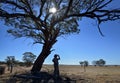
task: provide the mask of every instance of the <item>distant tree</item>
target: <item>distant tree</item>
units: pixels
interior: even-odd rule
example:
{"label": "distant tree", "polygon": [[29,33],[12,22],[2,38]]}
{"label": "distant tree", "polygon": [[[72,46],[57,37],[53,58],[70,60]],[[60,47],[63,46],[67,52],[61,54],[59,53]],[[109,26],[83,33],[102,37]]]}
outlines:
{"label": "distant tree", "polygon": [[[92,19],[97,21],[97,23],[98,31],[103,35],[100,29],[100,24],[107,21],[112,21],[120,19],[120,8],[109,8],[109,7],[113,0],[0,0],[0,20],[4,22],[7,27],[12,26],[12,27],[9,31],[8,29],[8,33],[11,33],[14,37],[18,38],[25,37],[30,38],[34,40],[34,44],[37,43],[42,44],[42,49],[31,70],[33,72],[38,72],[41,70],[43,63],[48,56],[49,56],[52,51],[52,49],[53,45],[57,42],[57,38],[66,35],[71,35],[69,34],[79,33],[80,31],[78,25],[79,27],[79,21],[81,21],[84,17]],[[54,11],[50,11],[53,9],[54,7]],[[56,7],[56,11],[55,9]]]}
{"label": "distant tree", "polygon": [[86,68],[89,64],[88,61],[84,61],[84,72],[86,72]]}
{"label": "distant tree", "polygon": [[81,61],[79,62],[82,67],[84,64],[84,63],[85,62]]}
{"label": "distant tree", "polygon": [[97,66],[96,61],[92,61],[92,64],[95,66]]}
{"label": "distant tree", "polygon": [[84,61],[84,66],[86,66],[86,68],[89,64],[89,62],[88,61]]}
{"label": "distant tree", "polygon": [[14,63],[15,65],[19,65],[20,60],[19,62],[19,60],[15,60]]}
{"label": "distant tree", "polygon": [[13,66],[15,63],[15,56],[7,56],[7,58],[5,60],[8,67],[8,72],[9,70],[11,74],[13,70]]}
{"label": "distant tree", "polygon": [[8,55],[7,58],[5,60],[8,67],[8,72],[10,69],[10,63],[11,65],[10,57]]}
{"label": "distant tree", "polygon": [[102,59],[100,59],[99,62],[99,66],[104,66],[106,63],[106,61]]}
{"label": "distant tree", "polygon": [[84,72],[86,72],[86,68],[89,64],[89,62],[87,61],[80,61],[80,63],[79,61],[80,65],[84,67]]}
{"label": "distant tree", "polygon": [[21,66],[26,66],[25,62],[19,62],[18,64]]}
{"label": "distant tree", "polygon": [[104,66],[106,63],[106,61],[102,59],[100,59],[92,62],[94,66]]}
{"label": "distant tree", "polygon": [[20,66],[26,66],[26,63],[22,61],[16,60],[15,64],[16,64]]}
{"label": "distant tree", "polygon": [[6,64],[6,62],[4,61],[0,61],[0,66],[2,64]]}
{"label": "distant tree", "polygon": [[99,60],[97,60],[96,63],[97,66],[100,66]]}
{"label": "distant tree", "polygon": [[31,52],[26,52],[22,55],[24,55],[23,58],[24,63],[25,61],[26,66],[31,66],[35,60],[36,59],[36,55],[35,55]]}

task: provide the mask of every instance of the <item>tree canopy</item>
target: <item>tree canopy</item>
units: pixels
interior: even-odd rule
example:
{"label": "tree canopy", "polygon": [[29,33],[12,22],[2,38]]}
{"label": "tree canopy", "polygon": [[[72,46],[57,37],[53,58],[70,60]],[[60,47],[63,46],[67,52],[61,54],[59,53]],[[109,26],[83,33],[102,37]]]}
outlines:
{"label": "tree canopy", "polygon": [[36,55],[35,55],[31,52],[26,52],[24,53],[23,54],[23,60],[26,64],[26,66],[31,66],[35,60],[36,59]]}
{"label": "tree canopy", "polygon": [[[97,20],[98,24],[98,25],[103,22],[106,21],[111,20],[115,20],[120,19],[120,10],[117,8],[108,10],[106,7],[107,5],[113,1],[114,0],[1,0],[0,3],[0,17],[2,21],[4,18],[5,23],[6,24],[4,25],[16,27],[13,29],[11,29],[7,31],[16,37],[25,37],[32,38],[34,41],[34,43],[38,43],[43,44],[47,39],[48,41],[57,36],[66,35],[64,34],[78,33],[79,31],[78,25],[78,21],[82,19],[84,17],[86,17]],[[54,14],[48,11],[51,8],[54,7],[58,10]],[[100,30],[99,25],[98,28],[101,34],[102,34]]]}
{"label": "tree canopy", "polygon": [[104,66],[106,63],[106,61],[102,59],[98,59],[100,60],[93,61],[93,63],[91,63],[95,66]]}

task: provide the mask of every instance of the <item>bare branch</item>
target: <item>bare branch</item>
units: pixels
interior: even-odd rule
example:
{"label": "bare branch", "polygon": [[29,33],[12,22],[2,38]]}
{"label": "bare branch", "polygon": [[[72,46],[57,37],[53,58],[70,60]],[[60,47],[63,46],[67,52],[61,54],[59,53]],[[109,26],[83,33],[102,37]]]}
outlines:
{"label": "bare branch", "polygon": [[10,1],[5,0],[1,1],[1,3],[10,4],[18,8],[24,10],[27,14],[28,12],[26,8],[21,6],[16,3],[17,2],[11,1]]}
{"label": "bare branch", "polygon": [[31,3],[27,1],[29,0],[23,0],[25,1],[22,0],[22,1],[26,6],[27,7],[28,7],[30,14],[33,15],[33,12],[31,7],[29,3]]}
{"label": "bare branch", "polygon": [[12,18],[17,17],[32,17],[30,15],[26,14],[16,13],[10,14],[6,12],[4,13],[0,13],[0,17]]}
{"label": "bare branch", "polygon": [[104,35],[101,30],[100,27],[99,22],[97,27],[98,29],[98,30],[102,37],[103,36],[104,38]]}
{"label": "bare branch", "polygon": [[72,4],[73,0],[69,0],[68,6],[64,16],[66,16],[68,13]]}
{"label": "bare branch", "polygon": [[46,0],[41,0],[41,6],[39,12],[38,18],[40,18],[42,14],[43,8],[45,4]]}
{"label": "bare branch", "polygon": [[60,6],[60,4],[61,4],[63,0],[59,0],[58,4],[56,5]]}
{"label": "bare branch", "polygon": [[99,4],[102,5],[96,9],[101,9],[113,1],[114,0],[109,0],[109,1],[105,3],[103,5]]}

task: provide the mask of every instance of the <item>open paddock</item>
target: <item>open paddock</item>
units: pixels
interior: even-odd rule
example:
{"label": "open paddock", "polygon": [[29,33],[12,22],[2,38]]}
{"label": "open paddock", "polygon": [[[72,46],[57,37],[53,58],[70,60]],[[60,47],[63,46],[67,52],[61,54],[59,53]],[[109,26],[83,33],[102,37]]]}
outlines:
{"label": "open paddock", "polygon": [[[67,76],[72,79],[77,81],[75,82],[78,83],[120,83],[120,66],[109,66],[101,67],[95,66],[97,67],[93,66],[90,66],[86,67],[86,71],[85,73],[84,68],[79,65],[60,65],[59,67],[60,71],[60,75],[63,76]],[[8,71],[7,70],[7,66],[6,69],[5,74],[1,75],[0,76],[0,83],[5,83],[5,81],[10,79],[12,75],[23,73],[28,72],[26,73],[30,73],[30,71],[31,67],[27,67],[15,66],[13,70],[13,73],[11,73]],[[52,74],[54,70],[53,67],[53,65],[43,65],[42,70],[43,71],[47,72]],[[80,80],[82,79],[86,80],[84,81]]]}

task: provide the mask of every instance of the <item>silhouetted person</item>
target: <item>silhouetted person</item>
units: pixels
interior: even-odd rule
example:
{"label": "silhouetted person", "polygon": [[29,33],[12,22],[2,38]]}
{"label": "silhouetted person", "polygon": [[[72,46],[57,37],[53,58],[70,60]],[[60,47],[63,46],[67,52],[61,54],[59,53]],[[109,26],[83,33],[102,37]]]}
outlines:
{"label": "silhouetted person", "polygon": [[59,76],[59,64],[58,60],[60,60],[60,56],[56,54],[55,53],[53,60],[52,60],[54,63],[54,74],[55,78],[58,78]]}

